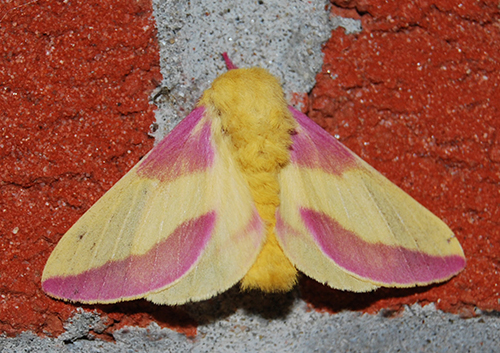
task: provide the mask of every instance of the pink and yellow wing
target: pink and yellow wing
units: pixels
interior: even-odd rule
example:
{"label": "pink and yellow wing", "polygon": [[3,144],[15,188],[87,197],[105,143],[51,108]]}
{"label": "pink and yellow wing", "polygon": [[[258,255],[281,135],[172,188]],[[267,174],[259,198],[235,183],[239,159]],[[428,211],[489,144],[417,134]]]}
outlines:
{"label": "pink and yellow wing", "polygon": [[263,225],[252,200],[249,189],[240,173],[227,156],[229,152],[220,129],[206,115],[204,107],[196,109],[138,164],[115,185],[70,228],[53,251],[45,267],[42,279],[43,289],[53,297],[88,303],[108,303],[145,297],[157,303],[168,304],[180,304],[188,301],[205,299],[229,288],[244,276],[257,257],[265,237]]}
{"label": "pink and yellow wing", "polygon": [[461,246],[448,226],[399,188],[358,157],[303,114],[291,108],[298,125],[291,150],[291,161],[280,174],[281,204],[277,212],[276,233],[284,252],[298,269],[314,279],[338,289],[356,291],[368,291],[380,286],[406,287],[443,281],[458,273],[466,264]]}

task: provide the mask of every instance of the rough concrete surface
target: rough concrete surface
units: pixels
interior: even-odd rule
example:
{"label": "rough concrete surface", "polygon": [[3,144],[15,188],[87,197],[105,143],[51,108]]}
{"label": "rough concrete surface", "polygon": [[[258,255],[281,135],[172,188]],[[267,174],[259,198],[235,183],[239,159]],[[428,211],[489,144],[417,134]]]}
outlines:
{"label": "rough concrete surface", "polygon": [[73,336],[63,335],[55,339],[42,338],[30,333],[24,333],[15,338],[0,340],[0,351],[4,353],[33,352],[105,352],[109,353],[130,352],[229,352],[260,352],[264,353],[289,352],[474,352],[498,352],[500,321],[498,317],[486,315],[469,319],[462,319],[455,315],[437,311],[433,304],[423,307],[416,305],[406,307],[403,313],[391,318],[386,317],[383,312],[375,315],[345,312],[334,315],[307,310],[305,302],[297,301],[288,315],[282,318],[269,320],[259,315],[245,313],[241,310],[228,317],[209,324],[200,326],[196,337],[190,338],[152,323],[146,328],[124,328],[114,333],[114,343],[88,339],[82,332],[93,326],[99,319],[88,314],[83,318],[76,318],[75,322],[67,326],[68,332],[74,332]]}
{"label": "rough concrete surface", "polygon": [[360,22],[330,22],[329,12],[325,10],[328,2],[320,0],[310,1],[230,1],[180,1],[162,0],[153,2],[155,18],[157,22],[163,80],[162,85],[163,92],[168,92],[163,98],[154,100],[159,106],[157,113],[158,130],[153,135],[160,138],[170,131],[192,108],[203,92],[218,75],[226,71],[225,65],[221,58],[221,53],[227,52],[235,65],[245,67],[258,66],[266,68],[281,79],[289,98],[295,93],[308,93],[314,84],[315,76],[322,66],[321,46],[330,36],[331,29],[342,25],[353,31],[360,30]]}

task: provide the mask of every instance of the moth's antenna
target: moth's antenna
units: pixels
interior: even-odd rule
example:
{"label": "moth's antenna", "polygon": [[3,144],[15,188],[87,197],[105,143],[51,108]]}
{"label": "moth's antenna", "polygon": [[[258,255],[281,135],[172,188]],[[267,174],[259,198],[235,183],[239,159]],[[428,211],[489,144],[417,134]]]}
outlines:
{"label": "moth's antenna", "polygon": [[222,55],[226,64],[228,70],[237,69],[238,69],[238,67],[234,65],[230,58],[228,56],[227,52],[223,52]]}

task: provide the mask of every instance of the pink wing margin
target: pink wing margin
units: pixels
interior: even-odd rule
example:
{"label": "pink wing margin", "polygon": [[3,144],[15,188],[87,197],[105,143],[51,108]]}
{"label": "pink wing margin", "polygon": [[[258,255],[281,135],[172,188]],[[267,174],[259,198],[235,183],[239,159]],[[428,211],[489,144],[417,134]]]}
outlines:
{"label": "pink wing margin", "polygon": [[[292,237],[296,239],[307,239],[304,246],[313,242],[327,258],[341,268],[357,277],[379,285],[410,286],[414,284],[424,284],[447,279],[462,270],[465,265],[465,259],[459,245],[457,253],[440,256],[427,254],[422,251],[411,250],[401,246],[387,245],[379,242],[373,243],[367,241],[354,232],[344,228],[332,215],[303,205],[293,205],[306,233],[293,228],[288,219],[283,218],[278,208],[276,229],[278,237],[287,255],[292,258],[301,258],[291,254],[287,245]],[[341,176],[344,172],[354,169],[366,170],[373,169],[360,160],[357,156],[302,113],[291,107],[289,108],[298,124],[297,133],[292,136],[293,142],[291,150],[291,168],[318,170],[330,175]],[[308,266],[293,261],[299,270],[308,274]],[[314,197],[329,197],[319,191]],[[369,170],[368,176],[379,172]],[[297,184],[312,182],[308,180]],[[386,197],[386,203],[392,202]],[[287,188],[293,192],[294,187]],[[391,205],[396,209],[399,205]],[[282,199],[282,204],[287,201]],[[458,242],[453,237],[452,241]]]}
{"label": "pink wing margin", "polygon": [[[89,270],[77,275],[64,277],[56,277],[50,278],[43,282],[43,290],[59,298],[64,298],[72,301],[93,302],[103,302],[121,300],[141,296],[145,293],[163,288],[186,274],[197,261],[208,241],[214,228],[215,220],[215,212],[211,212],[196,219],[184,223],[176,229],[170,237],[158,244],[145,254],[139,256],[133,255],[123,260],[109,262],[101,267]],[[180,260],[179,254],[184,254]]]}

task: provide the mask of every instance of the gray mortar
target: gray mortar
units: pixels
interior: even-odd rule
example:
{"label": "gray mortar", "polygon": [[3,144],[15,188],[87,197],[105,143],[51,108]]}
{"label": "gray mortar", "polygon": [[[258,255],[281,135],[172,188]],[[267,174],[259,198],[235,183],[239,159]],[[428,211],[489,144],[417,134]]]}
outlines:
{"label": "gray mortar", "polygon": [[436,310],[433,304],[423,307],[416,304],[405,309],[397,318],[387,318],[382,314],[374,315],[346,312],[333,315],[309,310],[305,303],[297,300],[286,317],[269,320],[258,314],[250,314],[240,309],[234,314],[206,325],[200,325],[196,338],[191,338],[167,329],[162,329],[155,323],[150,324],[148,328],[125,328],[114,332],[115,343],[92,340],[82,337],[81,333],[98,322],[99,318],[79,313],[67,327],[68,331],[77,333],[75,337],[42,338],[30,333],[24,333],[13,339],[0,339],[0,352],[5,353],[34,352],[60,352],[64,353],[89,352],[104,352],[108,353],[131,352],[165,353],[174,352],[268,352],[272,353],[287,352],[441,352],[498,352],[500,347],[500,320],[498,316],[484,315],[475,318],[465,319]]}
{"label": "gray mortar", "polygon": [[281,80],[288,98],[294,93],[309,92],[315,83],[315,76],[321,68],[323,56],[321,50],[322,45],[330,37],[332,28],[347,25],[359,31],[360,21],[353,27],[351,22],[330,21],[327,1],[320,0],[306,1],[293,0],[289,1],[269,0],[253,1],[215,0],[209,1],[203,0],[185,1],[163,0],[154,2],[154,15],[157,22],[160,51],[163,94],[155,100],[159,107],[156,114],[158,128],[153,134],[159,141],[183,118],[191,111],[197,101],[215,78],[227,70],[220,54],[226,51],[237,67],[259,66],[268,69]]}

